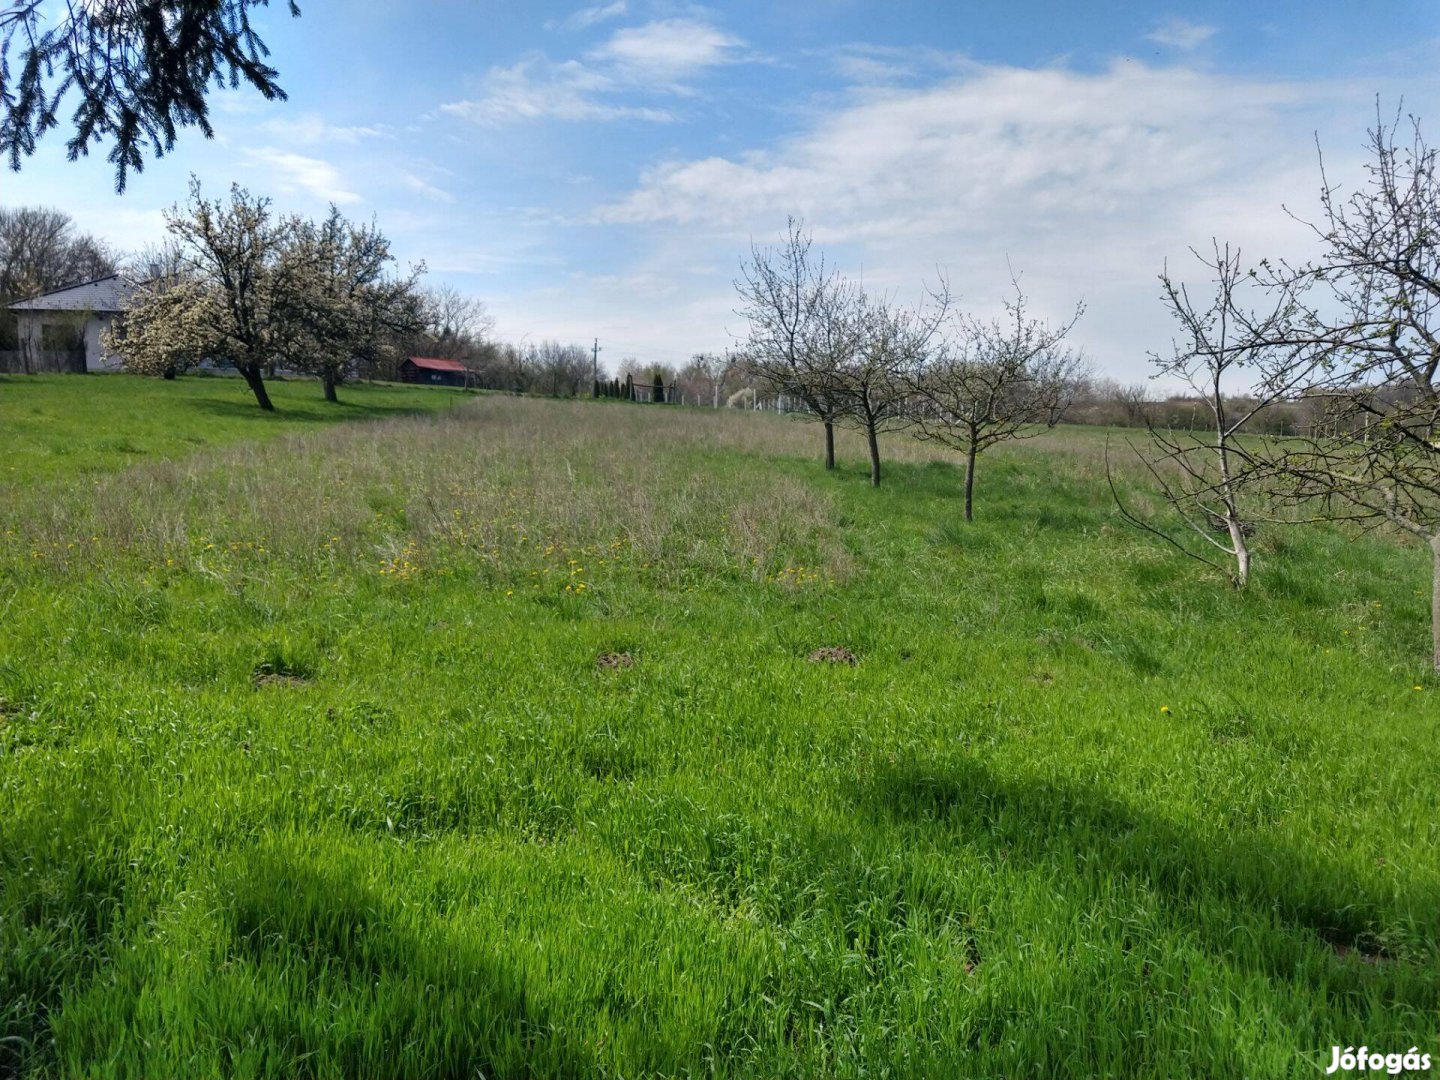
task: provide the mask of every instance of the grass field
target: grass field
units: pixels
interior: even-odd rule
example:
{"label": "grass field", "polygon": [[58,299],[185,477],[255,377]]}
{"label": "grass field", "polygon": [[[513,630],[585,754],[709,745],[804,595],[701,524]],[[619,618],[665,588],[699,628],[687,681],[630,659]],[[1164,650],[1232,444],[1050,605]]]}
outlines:
{"label": "grass field", "polygon": [[[917,443],[892,442],[884,487],[870,491],[859,441],[845,441],[835,475],[818,467],[819,431],[769,415],[481,396],[439,414],[326,427],[313,385],[283,391],[280,417],[214,406],[208,382],[113,382],[77,379],[0,384],[0,508],[0,1075],[111,1077],[841,1076],[1184,1077],[1323,1075],[1334,1045],[1435,1052],[1440,1034],[1440,688],[1428,673],[1428,553],[1394,539],[1311,527],[1258,534],[1255,585],[1243,594],[1117,523],[1103,479],[1104,432],[1074,429],[981,459],[975,524],[960,521],[957,470]],[[353,413],[414,409],[425,390],[355,388]],[[856,664],[809,661],[822,648],[850,649]]]}

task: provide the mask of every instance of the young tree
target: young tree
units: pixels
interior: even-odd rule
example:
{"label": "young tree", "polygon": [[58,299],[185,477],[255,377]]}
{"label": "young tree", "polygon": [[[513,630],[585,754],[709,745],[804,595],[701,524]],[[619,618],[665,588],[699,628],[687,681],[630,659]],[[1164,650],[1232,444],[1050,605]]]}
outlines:
{"label": "young tree", "polygon": [[951,303],[948,287],[943,281],[940,290],[931,295],[937,301],[933,307],[904,308],[882,297],[872,297],[859,290],[832,292],[829,298],[845,306],[828,313],[819,323],[827,352],[844,358],[837,366],[835,380],[844,415],[865,433],[869,453],[871,486],[879,486],[881,478],[879,434],[908,422],[912,374],[921,368],[930,345],[946,316]]}
{"label": "young tree", "polygon": [[[1254,273],[1244,269],[1239,252],[1215,244],[1211,256],[1194,253],[1210,275],[1213,292],[1208,302],[1195,302],[1187,285],[1173,281],[1167,269],[1161,276],[1163,299],[1182,332],[1169,357],[1151,356],[1158,376],[1182,381],[1207,408],[1209,430],[1203,435],[1149,425],[1150,454],[1136,451],[1165,499],[1188,529],[1201,542],[1233,562],[1232,580],[1238,588],[1247,585],[1251,567],[1250,536],[1258,511],[1245,510],[1243,494],[1266,471],[1241,433],[1265,410],[1294,396],[1314,375],[1317,350],[1304,344],[1296,347],[1283,344],[1286,332],[1302,309],[1294,289],[1273,290],[1263,310],[1246,305],[1248,297],[1262,294]],[[1222,570],[1218,564],[1125,508],[1111,479],[1111,492],[1124,519],[1158,536],[1191,557]],[[1241,379],[1249,391],[1243,399],[1234,395]]]}
{"label": "young tree", "polygon": [[973,521],[973,491],[978,455],[1000,442],[1037,436],[1055,426],[1071,402],[1079,379],[1086,373],[1086,364],[1080,354],[1066,346],[1065,340],[1084,311],[1080,303],[1067,321],[1056,326],[1029,316],[1028,301],[1015,282],[1015,299],[1005,302],[1005,316],[986,321],[969,315],[957,318],[952,339],[942,343],[911,377],[910,387],[915,403],[913,415],[918,437],[961,451],[965,456],[964,519]]}
{"label": "young tree", "polygon": [[[142,171],[146,151],[158,157],[173,149],[179,127],[197,126],[208,139],[213,134],[206,97],[210,89],[247,83],[269,100],[285,100],[274,69],[264,62],[269,52],[251,23],[252,9],[268,5],[268,0],[112,0],[60,4],[60,16],[47,26],[50,5],[38,0],[11,0],[0,14],[0,148],[16,171],[46,131],[57,126],[60,107],[68,99],[74,99],[73,134],[66,144],[71,161],[88,152],[91,143],[113,142],[108,158],[116,167],[116,189],[123,192],[129,170]],[[292,17],[300,14],[294,0],[287,0]]]}
{"label": "young tree", "polygon": [[747,319],[750,331],[742,349],[751,370],[773,390],[801,402],[810,416],[825,426],[825,469],[835,468],[834,429],[843,412],[844,400],[839,388],[838,371],[847,354],[835,348],[841,339],[825,321],[844,311],[847,305],[841,294],[848,288],[837,276],[826,270],[822,256],[811,254],[812,242],[801,221],[792,217],[778,249],[752,245],[750,259],[742,263],[741,277],[734,282],[741,303],[736,313]]}

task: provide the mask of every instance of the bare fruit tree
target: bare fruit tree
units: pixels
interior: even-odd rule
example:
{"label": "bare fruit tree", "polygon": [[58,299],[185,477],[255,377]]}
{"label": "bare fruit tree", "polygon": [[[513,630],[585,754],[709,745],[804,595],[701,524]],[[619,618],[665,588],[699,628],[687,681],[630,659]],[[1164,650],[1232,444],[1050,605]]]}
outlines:
{"label": "bare fruit tree", "polygon": [[944,284],[932,295],[934,305],[906,308],[883,297],[874,297],[860,291],[838,296],[848,307],[831,313],[825,321],[834,351],[849,358],[838,365],[837,382],[846,417],[865,434],[869,453],[871,486],[879,486],[882,475],[878,434],[909,424],[912,374],[923,366],[927,352],[947,315],[951,301],[948,285]]}
{"label": "bare fruit tree", "polygon": [[1056,326],[1030,315],[1028,301],[1016,281],[1014,299],[1006,302],[1003,316],[987,320],[963,314],[954,320],[952,333],[916,370],[909,381],[917,436],[964,453],[964,517],[973,521],[973,493],[978,455],[1001,442],[1036,436],[1054,427],[1073,400],[1088,363],[1065,342],[1084,310],[1080,303],[1069,318]]}
{"label": "bare fruit tree", "polygon": [[[1135,450],[1166,502],[1198,543],[1234,565],[1230,577],[1237,587],[1244,587],[1250,578],[1251,554],[1248,538],[1265,507],[1247,507],[1248,488],[1266,488],[1263,444],[1242,434],[1260,413],[1291,398],[1314,378],[1319,351],[1308,342],[1287,342],[1287,332],[1302,309],[1295,288],[1262,289],[1255,273],[1244,268],[1239,251],[1216,243],[1208,256],[1193,252],[1210,277],[1213,293],[1197,302],[1187,284],[1173,280],[1167,268],[1161,277],[1163,299],[1181,330],[1169,356],[1152,355],[1155,376],[1182,382],[1208,409],[1209,430],[1203,434],[1148,425],[1149,451]],[[1111,478],[1109,487],[1124,519],[1161,538],[1189,556],[1223,571],[1218,563],[1125,506]],[[1259,310],[1246,303],[1256,298],[1265,302]]]}
{"label": "bare fruit tree", "polygon": [[1369,133],[1366,179],[1347,195],[1323,174],[1321,216],[1311,226],[1323,249],[1319,258],[1301,267],[1281,267],[1270,276],[1273,288],[1308,290],[1313,296],[1284,335],[1287,345],[1324,349],[1323,367],[1311,394],[1323,405],[1319,431],[1275,445],[1268,462],[1289,497],[1338,518],[1394,526],[1423,542],[1432,554],[1432,661],[1440,672],[1440,428],[1440,187],[1436,150],[1428,146],[1415,119],[1403,128],[1398,118],[1389,124],[1379,120]]}
{"label": "bare fruit tree", "polygon": [[741,351],[751,371],[771,389],[800,403],[811,418],[823,424],[825,435],[825,468],[835,467],[834,428],[844,414],[845,400],[838,379],[840,365],[848,358],[851,345],[829,320],[848,308],[847,285],[825,266],[822,255],[812,254],[812,240],[801,221],[791,217],[780,245],[774,249],[752,245],[750,258],[742,263],[741,277],[734,282],[740,303],[737,313],[748,321],[748,333]]}

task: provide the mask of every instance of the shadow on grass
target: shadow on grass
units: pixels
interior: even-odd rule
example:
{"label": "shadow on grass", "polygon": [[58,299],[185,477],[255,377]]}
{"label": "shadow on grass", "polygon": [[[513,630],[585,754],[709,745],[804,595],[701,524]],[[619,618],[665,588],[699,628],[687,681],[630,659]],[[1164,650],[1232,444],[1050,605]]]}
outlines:
{"label": "shadow on grass", "polygon": [[[534,1074],[580,1078],[596,1074],[596,1062],[553,1034],[557,1026],[532,1003],[516,977],[495,959],[494,950],[482,951],[433,921],[423,936],[408,927],[402,911],[338,864],[321,868],[302,855],[273,850],[253,855],[228,905],[232,939],[229,965],[241,968],[229,986],[243,995],[250,986],[271,981],[288,989],[264,1014],[241,1019],[228,1011],[202,1021],[227,1042],[239,1042],[261,1029],[267,1041],[319,1073],[355,1076],[383,1074],[460,1077]],[[332,1017],[340,1002],[361,1021],[348,1037],[336,1037]],[[304,988],[299,1001],[288,991],[298,983]]]}
{"label": "shadow on grass", "polygon": [[426,415],[438,411],[402,404],[389,405],[349,401],[343,398],[337,403],[328,403],[318,400],[313,406],[309,404],[298,405],[286,400],[278,401],[274,412],[266,412],[260,409],[253,398],[239,398],[234,400],[196,397],[190,400],[190,406],[199,412],[230,420],[258,420],[262,422],[298,422],[322,425],[365,418],[381,419],[390,417]]}
{"label": "shadow on grass", "polygon": [[[1429,1007],[1434,986],[1401,976],[1418,972],[1403,961],[1433,956],[1432,928],[1440,922],[1440,896],[1431,891],[1396,896],[1383,880],[1359,880],[1344,868],[1315,855],[1279,847],[1258,836],[1219,832],[1204,835],[1155,814],[1145,813],[1093,789],[1052,780],[1002,778],[971,759],[956,757],[941,762],[907,761],[883,765],[861,784],[856,799],[872,814],[915,827],[953,830],[971,838],[982,834],[1011,858],[1062,874],[1067,866],[1138,883],[1157,897],[1179,935],[1196,934],[1208,950],[1228,963],[1282,980],[1298,979],[1297,947],[1326,945],[1339,956],[1367,960],[1371,971],[1394,974],[1396,993],[1402,984],[1416,1007]],[[1233,931],[1245,922],[1276,925],[1284,933],[1253,936],[1244,950],[1237,949]]]}
{"label": "shadow on grass", "polygon": [[0,1077],[31,1075],[30,1066],[42,1065],[33,1074],[40,1075],[49,1061],[51,1015],[68,993],[106,963],[122,924],[132,872],[121,842],[106,820],[114,792],[99,778],[89,777],[87,782],[36,804],[39,808],[0,821]]}

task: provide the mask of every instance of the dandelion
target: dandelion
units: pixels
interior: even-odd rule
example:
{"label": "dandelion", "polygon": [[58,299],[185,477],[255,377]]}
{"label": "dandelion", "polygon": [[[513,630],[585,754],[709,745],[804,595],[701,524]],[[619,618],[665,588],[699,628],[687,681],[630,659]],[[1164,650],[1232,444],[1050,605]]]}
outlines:
{"label": "dandelion", "polygon": [[1415,691],[1423,691],[1423,685],[1415,685],[1411,688]]}
{"label": "dandelion", "polygon": [[1162,705],[1159,710],[1160,713],[1164,715],[1170,715],[1172,712],[1171,708],[1167,705]]}

